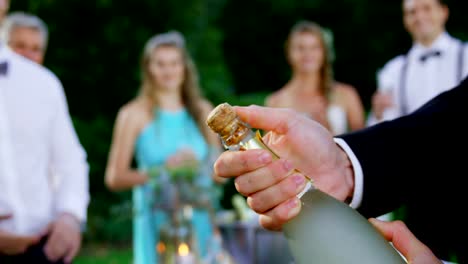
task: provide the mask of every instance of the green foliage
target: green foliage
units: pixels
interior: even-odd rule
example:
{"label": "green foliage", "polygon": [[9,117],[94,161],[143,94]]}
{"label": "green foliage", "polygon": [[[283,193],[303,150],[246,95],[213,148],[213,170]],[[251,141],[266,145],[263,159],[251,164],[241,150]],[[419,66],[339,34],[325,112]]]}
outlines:
{"label": "green foliage", "polygon": [[132,263],[132,252],[131,247],[112,247],[96,245],[91,245],[93,246],[88,246],[81,250],[80,255],[75,259],[73,263],[78,264],[127,264]]}

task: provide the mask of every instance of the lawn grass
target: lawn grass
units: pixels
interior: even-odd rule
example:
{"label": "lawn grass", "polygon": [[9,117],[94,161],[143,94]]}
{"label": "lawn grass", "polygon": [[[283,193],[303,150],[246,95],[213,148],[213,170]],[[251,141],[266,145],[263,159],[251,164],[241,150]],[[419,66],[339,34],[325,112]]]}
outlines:
{"label": "lawn grass", "polygon": [[79,255],[75,259],[73,263],[76,264],[132,264],[132,251],[131,246],[123,246],[115,247],[117,246],[99,245],[90,245],[83,247]]}

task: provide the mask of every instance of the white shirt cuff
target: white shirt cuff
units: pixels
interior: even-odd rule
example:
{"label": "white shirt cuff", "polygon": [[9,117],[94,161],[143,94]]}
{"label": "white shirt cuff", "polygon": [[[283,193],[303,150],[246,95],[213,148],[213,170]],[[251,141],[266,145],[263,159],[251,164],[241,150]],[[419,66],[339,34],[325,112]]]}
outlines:
{"label": "white shirt cuff", "polygon": [[352,200],[349,206],[355,209],[359,207],[362,201],[363,191],[363,175],[362,168],[357,158],[351,149],[348,145],[343,139],[339,138],[334,138],[335,143],[344,150],[351,162],[354,174],[354,190]]}

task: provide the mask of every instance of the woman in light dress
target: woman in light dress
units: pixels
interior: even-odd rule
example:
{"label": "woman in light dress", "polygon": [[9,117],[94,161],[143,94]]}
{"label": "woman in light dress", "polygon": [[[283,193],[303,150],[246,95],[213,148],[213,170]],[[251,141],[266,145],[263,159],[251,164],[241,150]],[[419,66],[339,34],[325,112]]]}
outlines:
{"label": "woman in light dress", "polygon": [[365,126],[365,116],[363,106],[360,98],[355,88],[350,85],[338,82],[333,79],[332,68],[332,60],[331,45],[327,45],[325,32],[318,24],[308,21],[301,21],[293,26],[287,39],[285,48],[287,59],[291,67],[292,74],[291,78],[282,88],[268,96],[265,100],[265,105],[271,107],[279,107],[292,108],[309,116],[319,122],[335,134],[340,134],[345,132],[362,128]]}
{"label": "woman in light dress", "polygon": [[[113,191],[129,190],[133,191],[133,255],[135,264],[162,263],[161,254],[167,250],[166,244],[161,244],[163,233],[174,226],[172,210],[165,210],[176,208],[178,201],[173,195],[192,195],[194,199],[203,198],[210,201],[202,207],[192,206],[189,226],[193,229],[199,258],[205,259],[211,256],[212,250],[221,251],[220,245],[213,245],[217,240],[218,231],[213,222],[212,208],[216,209],[216,197],[210,196],[216,183],[223,181],[212,175],[213,158],[222,150],[219,138],[203,123],[214,106],[200,95],[195,67],[186,49],[184,37],[177,30],[156,35],[148,41],[144,49],[142,64],[142,82],[139,94],[119,110],[114,127],[113,137],[105,177],[106,185]],[[185,176],[191,171],[195,172],[192,180],[198,191],[194,193],[189,193],[178,190],[172,178],[168,177],[171,171],[185,172]],[[132,167],[132,159],[135,159],[137,168]]]}

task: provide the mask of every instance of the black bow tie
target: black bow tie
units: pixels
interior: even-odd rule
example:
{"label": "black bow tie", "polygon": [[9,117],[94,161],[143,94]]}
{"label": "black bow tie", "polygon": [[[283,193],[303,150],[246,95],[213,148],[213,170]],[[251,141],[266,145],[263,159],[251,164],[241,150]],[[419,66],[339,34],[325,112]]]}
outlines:
{"label": "black bow tie", "polygon": [[5,76],[7,74],[8,70],[8,63],[6,62],[0,62],[0,76]]}
{"label": "black bow tie", "polygon": [[442,55],[441,51],[437,50],[431,50],[433,51],[429,51],[420,56],[419,60],[424,63],[427,60],[432,57],[440,57]]}

